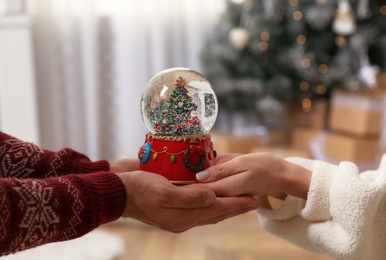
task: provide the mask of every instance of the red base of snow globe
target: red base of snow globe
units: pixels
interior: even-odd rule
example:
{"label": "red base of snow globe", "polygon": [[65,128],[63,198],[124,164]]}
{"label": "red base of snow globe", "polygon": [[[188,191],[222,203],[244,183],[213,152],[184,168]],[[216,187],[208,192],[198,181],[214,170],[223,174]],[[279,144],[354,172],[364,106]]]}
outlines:
{"label": "red base of snow globe", "polygon": [[144,145],[139,149],[138,156],[140,163],[140,169],[144,171],[151,172],[162,175],[175,184],[187,184],[196,182],[195,173],[203,170],[215,164],[216,151],[213,148],[213,144],[209,134],[202,136],[186,136],[182,137],[162,136],[147,133]]}

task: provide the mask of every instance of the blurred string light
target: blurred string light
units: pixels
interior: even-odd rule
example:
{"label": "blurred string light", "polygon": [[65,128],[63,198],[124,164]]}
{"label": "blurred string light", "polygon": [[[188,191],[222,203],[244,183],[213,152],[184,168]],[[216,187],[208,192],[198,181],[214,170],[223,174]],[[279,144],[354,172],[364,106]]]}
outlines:
{"label": "blurred string light", "polygon": [[301,11],[297,10],[293,12],[293,18],[294,20],[299,21],[302,19],[303,15]]}
{"label": "blurred string light", "polygon": [[302,81],[299,85],[300,90],[304,91],[308,91],[309,89],[309,83],[305,81]]}
{"label": "blurred string light", "polygon": [[306,36],[304,35],[298,35],[296,40],[299,45],[304,45],[306,42]]}
{"label": "blurred string light", "polygon": [[298,0],[289,0],[289,4],[294,7],[298,5]]}
{"label": "blurred string light", "polygon": [[386,15],[386,5],[382,5],[380,8],[380,12],[382,15]]}
{"label": "blurred string light", "polygon": [[260,35],[260,39],[263,41],[268,41],[270,37],[270,34],[267,32],[262,32]]}
{"label": "blurred string light", "polygon": [[302,109],[304,112],[308,112],[311,111],[312,107],[312,103],[311,99],[307,98],[304,98],[302,101]]}
{"label": "blurred string light", "polygon": [[327,90],[326,86],[323,84],[321,84],[317,86],[316,89],[316,93],[320,95],[325,94]]}
{"label": "blurred string light", "polygon": [[267,32],[262,32],[260,35],[261,42],[258,45],[259,50],[263,51],[263,52],[268,50],[269,45],[268,43],[269,37],[270,39],[270,34]]}
{"label": "blurred string light", "polygon": [[328,66],[325,64],[320,64],[318,68],[319,72],[323,74],[327,72],[328,70]]}
{"label": "blurred string light", "polygon": [[346,37],[339,35],[335,38],[335,43],[339,48],[343,48],[347,46],[347,41]]}
{"label": "blurred string light", "polygon": [[258,48],[262,51],[263,51],[263,52],[268,50],[268,43],[264,41],[263,41],[258,44]]}
{"label": "blurred string light", "polygon": [[303,58],[301,61],[301,66],[306,69],[310,67],[311,66],[311,62],[309,58]]}

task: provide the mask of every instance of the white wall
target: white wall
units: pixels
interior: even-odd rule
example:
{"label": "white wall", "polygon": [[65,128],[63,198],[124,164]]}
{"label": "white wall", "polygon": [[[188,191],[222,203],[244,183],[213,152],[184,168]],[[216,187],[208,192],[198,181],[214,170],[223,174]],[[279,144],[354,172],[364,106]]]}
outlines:
{"label": "white wall", "polygon": [[31,22],[29,18],[25,16],[0,16],[0,126],[2,131],[21,139],[39,144],[40,140],[38,118],[37,103],[35,89],[35,73],[33,65],[34,56],[31,35]]}

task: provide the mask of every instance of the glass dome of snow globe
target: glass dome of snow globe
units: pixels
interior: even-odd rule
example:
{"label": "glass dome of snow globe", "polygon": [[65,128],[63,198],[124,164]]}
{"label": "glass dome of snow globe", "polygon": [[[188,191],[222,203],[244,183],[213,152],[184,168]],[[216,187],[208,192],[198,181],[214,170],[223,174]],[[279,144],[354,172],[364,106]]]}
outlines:
{"label": "glass dome of snow globe", "polygon": [[218,104],[216,96],[209,81],[201,74],[193,70],[186,68],[172,68],[163,71],[155,75],[147,84],[144,89],[141,100],[141,115],[144,122],[150,133],[154,135],[169,136],[200,136],[207,135],[213,126],[216,120],[218,111]]}

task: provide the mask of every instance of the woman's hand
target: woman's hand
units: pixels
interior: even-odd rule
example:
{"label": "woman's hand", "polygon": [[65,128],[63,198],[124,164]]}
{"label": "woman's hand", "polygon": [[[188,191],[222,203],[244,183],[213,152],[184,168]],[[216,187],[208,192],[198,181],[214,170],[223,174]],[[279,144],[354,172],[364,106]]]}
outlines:
{"label": "woman's hand", "polygon": [[200,182],[199,186],[213,190],[219,196],[230,196],[249,195],[253,196],[268,195],[282,199],[288,194],[294,196],[306,199],[311,178],[311,171],[295,164],[290,163],[283,159],[266,153],[256,153],[237,156],[230,160],[220,164],[210,167],[206,170],[196,174],[196,178]]}

